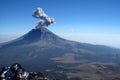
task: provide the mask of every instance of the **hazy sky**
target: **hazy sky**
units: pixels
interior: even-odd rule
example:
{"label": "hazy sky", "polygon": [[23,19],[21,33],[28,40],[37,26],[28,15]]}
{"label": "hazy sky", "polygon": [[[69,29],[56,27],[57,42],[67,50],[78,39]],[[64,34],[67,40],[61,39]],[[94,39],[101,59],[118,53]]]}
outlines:
{"label": "hazy sky", "polygon": [[95,44],[99,44],[111,46],[120,48],[120,0],[0,0],[0,42],[7,41],[18,37],[26,33],[32,29],[33,29],[36,24],[39,20],[31,16],[34,10],[38,7],[44,8],[43,9],[47,15],[54,18],[56,22],[56,24],[53,24],[47,28],[56,34],[64,38],[76,41],[82,42]]}

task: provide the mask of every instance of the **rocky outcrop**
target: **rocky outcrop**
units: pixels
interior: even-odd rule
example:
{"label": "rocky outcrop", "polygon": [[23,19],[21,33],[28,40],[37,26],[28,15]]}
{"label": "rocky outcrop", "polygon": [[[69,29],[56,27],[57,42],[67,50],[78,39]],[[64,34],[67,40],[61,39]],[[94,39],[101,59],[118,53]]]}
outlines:
{"label": "rocky outcrop", "polygon": [[51,80],[47,78],[42,74],[44,73],[38,72],[28,72],[23,69],[25,68],[22,68],[22,66],[20,64],[16,63],[14,64],[9,67],[7,66],[2,68],[1,72],[0,73],[0,80]]}

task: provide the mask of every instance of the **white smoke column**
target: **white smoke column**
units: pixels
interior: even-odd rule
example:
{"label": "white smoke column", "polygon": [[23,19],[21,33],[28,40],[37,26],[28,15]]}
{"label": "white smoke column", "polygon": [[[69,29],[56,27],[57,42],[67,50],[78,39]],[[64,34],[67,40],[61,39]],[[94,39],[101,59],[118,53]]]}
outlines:
{"label": "white smoke column", "polygon": [[37,8],[33,14],[32,16],[36,18],[41,19],[40,23],[39,21],[36,27],[35,28],[37,29],[43,26],[49,26],[49,25],[54,23],[55,22],[53,18],[47,16],[42,9],[43,8]]}

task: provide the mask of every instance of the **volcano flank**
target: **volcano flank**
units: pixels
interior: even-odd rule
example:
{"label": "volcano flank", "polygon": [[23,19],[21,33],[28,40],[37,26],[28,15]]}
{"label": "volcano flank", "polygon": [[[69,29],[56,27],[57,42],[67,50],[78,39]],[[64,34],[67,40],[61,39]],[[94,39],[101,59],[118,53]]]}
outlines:
{"label": "volcano flank", "polygon": [[57,77],[58,79],[67,80],[67,79],[72,80],[86,80],[84,79],[93,80],[99,80],[103,79],[107,80],[113,80],[117,78],[120,78],[119,76],[120,70],[120,49],[113,48],[101,45],[94,45],[85,43],[81,43],[67,40],[60,37],[50,31],[44,27],[41,27],[37,29],[33,29],[26,34],[14,40],[4,43],[0,44],[0,67],[12,64],[13,63],[17,62],[21,64],[29,71],[40,71],[44,73],[50,77]]}

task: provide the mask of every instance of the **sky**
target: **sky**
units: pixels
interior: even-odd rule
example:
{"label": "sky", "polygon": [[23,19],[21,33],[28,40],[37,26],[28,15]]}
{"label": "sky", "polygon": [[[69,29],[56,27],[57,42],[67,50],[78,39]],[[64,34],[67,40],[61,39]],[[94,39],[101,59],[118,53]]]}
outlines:
{"label": "sky", "polygon": [[33,12],[37,7],[41,7],[48,16],[54,18],[56,22],[55,24],[49,26],[48,29],[59,36],[66,39],[80,42],[84,43],[88,43],[101,45],[105,45],[113,47],[120,48],[120,0],[0,0],[0,43],[12,40],[21,36],[24,34],[25,34],[35,27],[36,23],[40,20],[33,17],[32,16]]}

